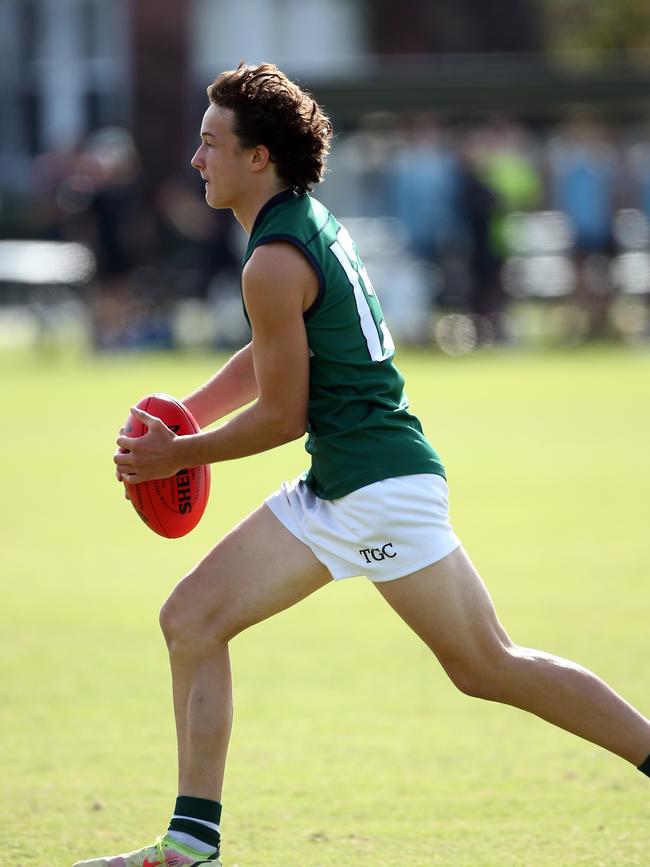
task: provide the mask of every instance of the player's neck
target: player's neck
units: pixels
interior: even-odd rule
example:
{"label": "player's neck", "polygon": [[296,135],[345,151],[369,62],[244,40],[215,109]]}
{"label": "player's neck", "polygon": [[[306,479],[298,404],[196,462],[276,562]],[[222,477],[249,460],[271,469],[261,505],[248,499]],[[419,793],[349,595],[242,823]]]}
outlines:
{"label": "player's neck", "polygon": [[257,216],[264,205],[273,197],[287,188],[286,184],[277,183],[262,186],[249,194],[245,200],[233,207],[233,212],[235,217],[242,226],[246,232],[250,235]]}

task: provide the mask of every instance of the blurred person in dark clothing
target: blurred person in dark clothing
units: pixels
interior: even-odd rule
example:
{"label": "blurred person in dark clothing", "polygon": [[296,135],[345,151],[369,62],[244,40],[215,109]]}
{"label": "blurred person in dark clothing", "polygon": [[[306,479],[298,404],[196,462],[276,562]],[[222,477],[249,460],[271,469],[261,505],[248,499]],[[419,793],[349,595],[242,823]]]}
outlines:
{"label": "blurred person in dark clothing", "polygon": [[460,144],[460,207],[469,250],[468,256],[471,279],[467,302],[468,311],[474,318],[478,343],[505,340],[505,331],[502,320],[506,302],[506,297],[501,284],[500,275],[503,259],[493,241],[492,228],[499,211],[499,199],[496,192],[482,179],[478,157],[483,141],[481,130],[476,130],[465,135]]}
{"label": "blurred person in dark clothing", "polygon": [[132,287],[132,271],[151,257],[153,233],[150,212],[142,200],[140,185],[140,160],[130,133],[122,128],[111,127],[98,130],[69,150],[46,153],[35,160],[34,171],[38,196],[41,234],[56,240],[80,242],[88,246],[95,256],[97,284],[92,306],[94,343],[97,348],[124,347],[138,342],[138,332],[150,334],[152,329],[139,327],[150,312],[144,310]]}
{"label": "blurred person in dark clothing", "polygon": [[91,135],[86,146],[87,153],[95,165],[95,187],[90,206],[90,212],[94,219],[95,247],[99,275],[107,280],[126,276],[139,260],[142,231],[138,184],[140,172],[140,163],[132,138],[126,130],[115,128],[105,128]]}
{"label": "blurred person in dark clothing", "polygon": [[239,273],[239,257],[235,237],[237,225],[229,212],[205,210],[203,192],[184,175],[179,173],[166,179],[161,186],[155,203],[158,255],[166,279],[175,279],[178,293],[203,298],[207,297],[210,284],[218,277]]}
{"label": "blurred person in dark clothing", "polygon": [[158,318],[154,308],[137,297],[132,284],[132,272],[146,257],[145,250],[151,249],[151,220],[145,217],[139,190],[140,162],[130,133],[120,128],[106,128],[96,131],[88,139],[84,150],[93,167],[93,190],[88,210],[91,221],[92,244],[97,261],[98,290],[94,307],[94,342],[97,349],[125,348],[159,341],[158,328],[151,328],[148,321],[154,322]]}

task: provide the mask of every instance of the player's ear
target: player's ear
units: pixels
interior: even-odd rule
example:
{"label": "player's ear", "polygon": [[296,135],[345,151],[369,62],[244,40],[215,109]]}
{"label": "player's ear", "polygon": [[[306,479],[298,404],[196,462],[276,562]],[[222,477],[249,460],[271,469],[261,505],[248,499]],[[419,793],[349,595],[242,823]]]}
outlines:
{"label": "player's ear", "polygon": [[264,169],[270,160],[270,153],[268,148],[263,145],[258,145],[252,149],[251,156],[251,166],[253,171],[258,172]]}

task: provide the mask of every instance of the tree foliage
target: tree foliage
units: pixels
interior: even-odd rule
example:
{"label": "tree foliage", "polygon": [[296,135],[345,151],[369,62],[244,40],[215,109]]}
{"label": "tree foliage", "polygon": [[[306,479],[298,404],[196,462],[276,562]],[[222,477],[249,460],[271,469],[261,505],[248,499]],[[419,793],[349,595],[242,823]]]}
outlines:
{"label": "tree foliage", "polygon": [[545,0],[546,43],[549,52],[574,56],[588,62],[597,62],[618,60],[650,64],[650,5],[647,0]]}

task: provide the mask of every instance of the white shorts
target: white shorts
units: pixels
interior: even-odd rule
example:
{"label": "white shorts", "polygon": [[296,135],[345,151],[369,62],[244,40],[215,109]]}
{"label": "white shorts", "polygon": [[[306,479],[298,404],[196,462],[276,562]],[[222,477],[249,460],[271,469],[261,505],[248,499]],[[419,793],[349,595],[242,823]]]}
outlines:
{"label": "white shorts", "polygon": [[326,500],[317,497],[301,479],[283,483],[280,488],[265,500],[267,506],[290,532],[309,547],[336,580],[365,574],[373,582],[389,581],[402,577],[440,560],[461,544],[449,524],[447,483],[443,477],[433,474],[418,474],[391,478],[368,485],[338,499]]}

